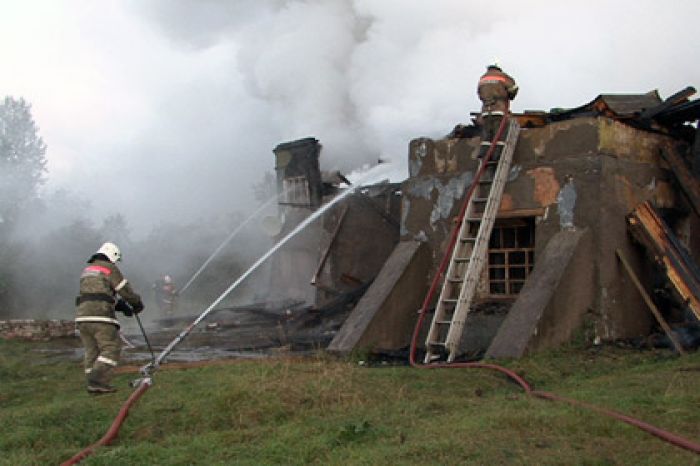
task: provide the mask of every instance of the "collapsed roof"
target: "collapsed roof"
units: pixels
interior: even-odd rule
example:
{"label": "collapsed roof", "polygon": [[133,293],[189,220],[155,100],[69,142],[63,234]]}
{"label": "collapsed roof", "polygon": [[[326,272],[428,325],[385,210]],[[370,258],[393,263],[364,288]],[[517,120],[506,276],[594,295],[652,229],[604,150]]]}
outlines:
{"label": "collapsed roof", "polygon": [[700,99],[688,100],[697,91],[690,86],[663,100],[656,89],[643,94],[601,94],[587,104],[571,109],[553,109],[549,112],[537,111],[528,111],[515,115],[522,127],[538,127],[553,122],[582,117],[603,116],[627,123],[641,129],[661,131],[665,132],[679,128],[688,122],[693,122],[700,119]]}

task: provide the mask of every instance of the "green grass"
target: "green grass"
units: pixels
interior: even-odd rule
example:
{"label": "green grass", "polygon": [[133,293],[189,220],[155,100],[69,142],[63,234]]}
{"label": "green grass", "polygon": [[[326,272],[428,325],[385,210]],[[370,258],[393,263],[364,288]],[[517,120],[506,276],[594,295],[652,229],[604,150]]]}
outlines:
{"label": "green grass", "polygon": [[[471,369],[421,370],[403,366],[368,367],[319,355],[308,359],[245,360],[229,364],[157,372],[153,385],[133,407],[115,442],[87,458],[82,465],[334,465],[573,464],[588,465],[633,464],[637,465],[700,464],[700,457],[664,442],[624,423],[576,407],[531,398],[497,372]],[[81,366],[42,351],[49,343],[0,342],[0,465],[58,465],[103,436],[131,391],[127,384],[135,375],[122,373],[115,380],[119,393],[92,398],[84,392]],[[700,443],[700,352],[679,360],[668,351],[638,351],[607,347],[599,350],[567,349],[503,363],[525,377],[536,388],[629,414]]]}

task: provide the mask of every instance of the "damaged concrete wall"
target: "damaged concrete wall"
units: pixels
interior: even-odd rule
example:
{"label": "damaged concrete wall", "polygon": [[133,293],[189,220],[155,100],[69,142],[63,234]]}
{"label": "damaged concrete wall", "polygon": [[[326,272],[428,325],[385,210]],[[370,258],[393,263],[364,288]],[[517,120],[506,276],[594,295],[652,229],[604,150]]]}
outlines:
{"label": "damaged concrete wall", "polygon": [[322,305],[334,298],[337,294],[351,291],[373,280],[377,275],[399,240],[399,228],[398,205],[400,198],[396,193],[398,186],[387,185],[377,193],[367,191],[354,193],[346,198],[323,218],[323,232],[319,246],[322,256],[328,250],[327,261],[323,264],[317,263],[317,268],[320,272],[317,279],[319,294],[318,304]]}
{"label": "damaged concrete wall", "polygon": [[315,138],[310,137],[280,144],[273,149],[276,160],[275,168],[277,175],[277,184],[281,203],[290,200],[294,202],[299,202],[297,189],[291,189],[285,181],[302,177],[305,181],[305,202],[312,207],[317,207],[321,204],[322,196],[322,179],[319,164],[319,158],[321,147],[319,143]]}
{"label": "damaged concrete wall", "polygon": [[[278,301],[287,299],[303,301],[310,305],[315,305],[317,299],[316,290],[310,283],[319,259],[319,239],[323,234],[323,226],[321,220],[317,220],[308,225],[294,237],[289,240],[278,252],[271,257],[269,269],[269,284],[263,299],[267,301]],[[311,213],[309,209],[288,207],[285,214],[285,225],[280,234],[275,237],[277,241],[285,236],[295,227],[306,219]]]}
{"label": "damaged concrete wall", "polygon": [[[278,198],[281,221],[281,229],[274,238],[277,242],[306,219],[321,204],[322,194],[321,174],[318,160],[321,147],[316,138],[305,138],[298,140],[279,144],[273,151],[275,155],[278,190]],[[264,298],[271,301],[286,299],[301,300],[311,305],[316,304],[316,290],[311,286],[310,282],[318,262],[319,250],[318,240],[322,235],[323,228],[320,220],[310,224],[289,241],[286,245],[271,258],[269,266],[269,286]]]}
{"label": "damaged concrete wall", "polygon": [[[591,232],[591,254],[588,259],[593,266],[592,285],[583,288],[594,290],[591,309],[598,336],[605,339],[630,337],[648,333],[652,321],[640,296],[629,284],[620,280],[621,272],[614,251],[620,247],[628,257],[634,257],[633,265],[641,276],[648,277],[639,252],[631,242],[626,230],[625,215],[638,203],[651,198],[656,206],[673,207],[678,203],[670,183],[671,175],[660,160],[659,149],[678,151],[678,143],[669,136],[639,130],[604,117],[585,117],[558,122],[539,128],[523,129],[515,152],[513,166],[498,213],[499,217],[535,217],[535,262],[553,236],[563,229],[589,228]],[[476,171],[475,150],[479,139],[453,139],[433,140],[422,138],[411,141],[409,148],[410,179],[404,181],[400,239],[425,241],[431,252],[433,271],[437,270],[465,192]],[[537,343],[538,348],[558,343],[556,326],[549,326],[550,341],[542,337]],[[560,315],[563,332],[568,335],[576,323]]]}

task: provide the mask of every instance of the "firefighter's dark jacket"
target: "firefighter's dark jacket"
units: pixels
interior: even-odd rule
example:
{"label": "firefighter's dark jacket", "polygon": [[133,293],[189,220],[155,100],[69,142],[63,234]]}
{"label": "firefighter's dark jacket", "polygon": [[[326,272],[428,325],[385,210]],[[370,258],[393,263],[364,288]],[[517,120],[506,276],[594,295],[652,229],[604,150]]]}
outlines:
{"label": "firefighter's dark jacket", "polygon": [[116,303],[119,296],[125,300],[138,314],[143,308],[141,297],[134,291],[117,266],[109,260],[102,254],[95,254],[89,260],[80,277],[80,294],[77,300],[76,322],[101,322],[119,326],[119,322],[116,317],[115,310]]}
{"label": "firefighter's dark jacket", "polygon": [[494,67],[489,67],[486,73],[480,78],[477,90],[478,95],[483,104],[482,109],[482,113],[487,114],[502,115],[508,111],[508,101],[514,99],[518,91],[518,87],[512,77],[503,72],[499,69]]}

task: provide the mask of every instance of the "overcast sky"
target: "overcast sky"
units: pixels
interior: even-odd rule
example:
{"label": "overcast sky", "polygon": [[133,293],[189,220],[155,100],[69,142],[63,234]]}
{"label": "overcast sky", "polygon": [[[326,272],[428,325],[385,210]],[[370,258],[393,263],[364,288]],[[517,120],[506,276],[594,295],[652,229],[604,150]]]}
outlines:
{"label": "overcast sky", "polygon": [[178,218],[187,221],[224,211],[254,210],[251,185],[274,167],[273,148],[280,142],[314,135],[323,145],[322,168],[347,171],[380,158],[391,160],[405,172],[408,142],[418,136],[441,137],[479,108],[474,87],[486,64],[496,58],[521,87],[513,111],[579,106],[601,93],[637,93],[658,89],[663,98],[689,85],[700,86],[696,25],[700,19],[699,0],[538,1],[396,0],[0,0],[0,96],[24,97],[33,105],[33,114],[48,149],[48,188],[66,187],[91,199],[101,214],[125,213],[133,229]]}

